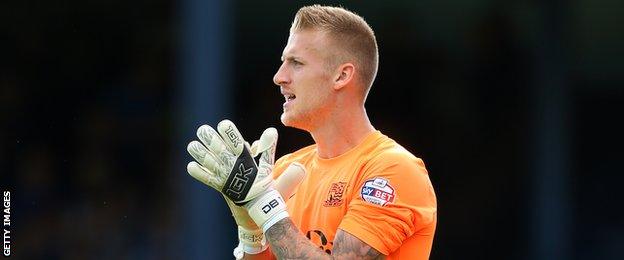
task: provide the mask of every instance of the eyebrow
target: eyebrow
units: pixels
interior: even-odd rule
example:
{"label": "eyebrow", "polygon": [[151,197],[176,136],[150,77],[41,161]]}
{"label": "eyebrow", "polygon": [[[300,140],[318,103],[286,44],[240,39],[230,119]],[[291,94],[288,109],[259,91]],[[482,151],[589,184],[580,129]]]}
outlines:
{"label": "eyebrow", "polygon": [[287,55],[286,58],[282,55],[280,58],[281,61],[284,61],[285,59],[289,61],[297,60],[301,60],[302,58],[298,56],[291,55]]}

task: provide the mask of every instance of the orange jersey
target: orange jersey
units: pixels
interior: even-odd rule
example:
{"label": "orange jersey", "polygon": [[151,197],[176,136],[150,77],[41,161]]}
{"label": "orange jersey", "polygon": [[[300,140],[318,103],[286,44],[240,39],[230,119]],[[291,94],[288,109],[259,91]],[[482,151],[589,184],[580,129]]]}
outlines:
{"label": "orange jersey", "polygon": [[376,130],[367,136],[364,141],[342,155],[329,159],[323,159],[317,156],[316,145],[309,146],[282,157],[275,163],[274,178],[278,177],[292,162],[297,162],[305,166],[307,175],[287,203],[290,216],[295,225],[314,243],[326,252],[331,253],[335,233],[340,229],[360,239],[391,259],[428,259],[430,253],[436,225],[437,204],[435,194],[422,160],[414,156],[393,140]]}

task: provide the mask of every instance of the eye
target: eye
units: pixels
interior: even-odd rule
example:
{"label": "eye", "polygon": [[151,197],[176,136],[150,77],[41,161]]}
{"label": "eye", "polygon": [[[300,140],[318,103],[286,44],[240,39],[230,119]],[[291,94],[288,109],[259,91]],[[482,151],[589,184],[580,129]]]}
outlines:
{"label": "eye", "polygon": [[303,65],[303,62],[302,62],[295,58],[290,58],[289,60],[288,58],[288,63],[290,63],[290,65],[297,67]]}

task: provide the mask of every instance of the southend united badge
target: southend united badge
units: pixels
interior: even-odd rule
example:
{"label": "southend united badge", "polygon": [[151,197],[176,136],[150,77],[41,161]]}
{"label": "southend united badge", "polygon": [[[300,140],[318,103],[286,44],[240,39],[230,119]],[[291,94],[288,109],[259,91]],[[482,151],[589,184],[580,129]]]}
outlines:
{"label": "southend united badge", "polygon": [[377,205],[384,206],[389,203],[393,203],[395,199],[396,195],[395,190],[386,179],[378,177],[376,178],[367,180],[364,184],[361,189],[361,195],[362,199],[366,201]]}
{"label": "southend united badge", "polygon": [[342,205],[343,201],[343,196],[347,183],[345,182],[339,182],[335,183],[332,183],[326,200],[324,201],[323,206],[328,207],[336,207]]}

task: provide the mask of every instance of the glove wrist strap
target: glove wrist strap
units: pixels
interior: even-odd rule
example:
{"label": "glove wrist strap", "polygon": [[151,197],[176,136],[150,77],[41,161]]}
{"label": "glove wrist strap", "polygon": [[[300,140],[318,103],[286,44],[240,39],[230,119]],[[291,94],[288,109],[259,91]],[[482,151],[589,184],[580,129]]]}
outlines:
{"label": "glove wrist strap", "polygon": [[238,226],[239,245],[235,248],[233,253],[236,259],[242,259],[244,256],[244,254],[258,254],[266,250],[269,246],[263,233],[260,229],[250,230],[246,229],[242,226]]}
{"label": "glove wrist strap", "polygon": [[233,250],[233,254],[235,258],[235,259],[240,260],[238,259],[243,259],[245,254],[258,254],[263,252],[268,248],[268,244],[262,247],[264,248],[260,249],[256,248],[251,248],[241,242],[239,242],[238,246]]}
{"label": "glove wrist strap", "polygon": [[240,242],[251,247],[256,248],[261,248],[265,246],[267,244],[263,232],[259,229],[250,230],[245,228],[241,226],[238,226],[238,237]]}
{"label": "glove wrist strap", "polygon": [[284,200],[280,194],[277,190],[272,190],[267,193],[255,199],[246,205],[249,215],[254,221],[257,225],[261,227],[264,233],[269,228],[280,220],[290,216],[286,210],[286,204]]}

